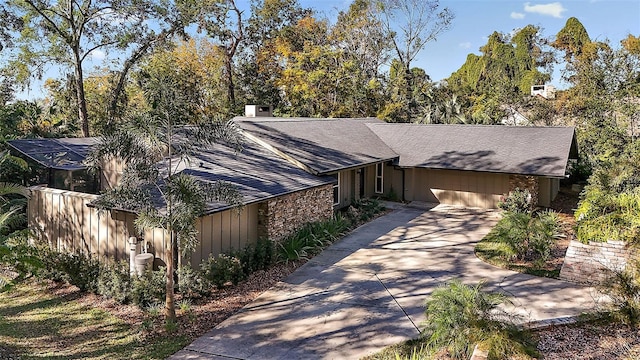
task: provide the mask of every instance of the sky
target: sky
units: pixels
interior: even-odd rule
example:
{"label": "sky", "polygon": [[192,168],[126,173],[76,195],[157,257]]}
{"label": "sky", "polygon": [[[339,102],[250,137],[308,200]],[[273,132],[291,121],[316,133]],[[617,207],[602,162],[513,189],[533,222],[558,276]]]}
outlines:
{"label": "sky", "polygon": [[[541,27],[543,36],[553,36],[563,28],[568,18],[575,17],[584,25],[591,39],[601,41],[609,39],[612,45],[616,45],[629,34],[640,37],[640,0],[593,0],[545,1],[480,0],[440,0],[441,6],[450,8],[455,15],[451,28],[434,42],[428,44],[413,65],[424,69],[434,82],[448,77],[463,65],[469,53],[480,54],[479,49],[493,32],[510,33],[515,29],[522,28],[530,24]],[[304,7],[312,7],[331,18],[336,18],[337,9],[347,9],[351,1],[345,0],[299,0]],[[566,84],[561,84],[559,72],[557,68],[550,83],[561,88]]]}
{"label": "sky", "polygon": [[[629,34],[640,37],[640,0],[593,0],[547,1],[479,0],[440,0],[441,6],[450,8],[455,15],[451,29],[440,35],[436,41],[429,43],[419,55],[412,65],[424,69],[434,82],[448,77],[464,63],[469,53],[479,54],[479,48],[486,43],[488,36],[495,31],[507,33],[530,24],[542,27],[542,36],[553,36],[564,26],[568,18],[575,17],[584,25],[592,40],[610,40],[612,45],[616,45]],[[352,0],[299,0],[302,7],[315,9],[319,15],[335,21],[339,11],[348,9]],[[29,90],[17,94],[18,99],[32,99],[42,96],[41,83],[34,82]],[[559,88],[567,87],[561,81],[557,68],[550,83]],[[249,8],[250,0],[237,0],[239,6]],[[94,63],[99,64],[102,59],[98,53]],[[92,69],[85,69],[86,74]]]}

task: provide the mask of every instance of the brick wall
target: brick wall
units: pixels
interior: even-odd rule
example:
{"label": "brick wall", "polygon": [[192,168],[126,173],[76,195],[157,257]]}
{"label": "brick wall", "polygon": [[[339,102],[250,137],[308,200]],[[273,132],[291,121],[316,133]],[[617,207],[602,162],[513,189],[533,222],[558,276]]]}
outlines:
{"label": "brick wall", "polygon": [[281,240],[298,229],[306,223],[327,220],[333,215],[333,190],[332,185],[326,185],[278,197],[267,201],[260,204],[258,211],[258,236],[262,238],[268,238],[275,241]]}
{"label": "brick wall", "polygon": [[527,189],[531,193],[532,201],[531,203],[535,205],[534,206],[538,204],[539,192],[539,180],[536,176],[517,175],[509,175],[509,191],[512,191],[518,188],[522,190]]}
{"label": "brick wall", "polygon": [[563,265],[560,274],[561,279],[578,283],[595,285],[604,283],[616,271],[624,270],[629,256],[629,252],[622,241],[594,242],[590,242],[586,244],[576,241],[571,241],[567,251]]}

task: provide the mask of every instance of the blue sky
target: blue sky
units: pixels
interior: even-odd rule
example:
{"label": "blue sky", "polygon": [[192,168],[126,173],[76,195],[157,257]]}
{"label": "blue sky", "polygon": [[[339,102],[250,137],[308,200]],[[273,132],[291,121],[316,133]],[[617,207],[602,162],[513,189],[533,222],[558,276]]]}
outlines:
{"label": "blue sky", "polygon": [[[543,30],[543,36],[553,36],[562,28],[569,17],[576,17],[582,22],[592,39],[599,40],[609,39],[615,45],[629,34],[640,36],[640,0],[588,0],[554,1],[472,0],[441,0],[441,5],[454,11],[455,18],[450,30],[439,37],[437,41],[428,44],[412,65],[426,70],[433,80],[437,81],[448,77],[462,65],[469,53],[479,53],[479,47],[485,44],[488,37],[493,31],[507,33],[530,24],[540,26]],[[302,6],[315,9],[319,15],[335,21],[339,10],[346,10],[351,3],[351,0],[299,0]],[[33,82],[30,90],[18,94],[18,98],[24,99],[42,97],[41,82]],[[559,74],[556,68],[551,83],[561,88],[565,87],[560,81]],[[250,0],[238,0],[239,5],[248,7]],[[58,73],[53,68],[47,75]],[[87,68],[84,73],[90,73],[92,68]],[[101,56],[97,53],[96,60],[101,60]]]}
{"label": "blue sky", "polygon": [[[495,31],[509,33],[515,29],[531,24],[542,27],[544,36],[553,36],[563,27],[569,17],[577,17],[586,28],[592,40],[603,40],[608,39],[615,45],[629,34],[640,36],[640,0],[614,0],[550,1],[476,0],[441,0],[441,5],[450,8],[456,16],[450,30],[439,37],[437,41],[427,45],[413,65],[422,68],[436,81],[448,77],[464,63],[469,52],[479,54],[479,48],[486,43],[488,36]],[[351,2],[342,0],[300,0],[303,6],[314,8],[331,18],[335,18],[338,9],[346,9]],[[551,82],[557,86],[562,86],[557,71]]]}

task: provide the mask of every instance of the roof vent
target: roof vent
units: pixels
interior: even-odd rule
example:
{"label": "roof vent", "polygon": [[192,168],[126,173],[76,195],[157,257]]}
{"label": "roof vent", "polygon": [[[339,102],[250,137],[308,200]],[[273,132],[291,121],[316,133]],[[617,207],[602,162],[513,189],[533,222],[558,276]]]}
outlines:
{"label": "roof vent", "polygon": [[245,105],[245,117],[272,117],[272,107],[268,105]]}

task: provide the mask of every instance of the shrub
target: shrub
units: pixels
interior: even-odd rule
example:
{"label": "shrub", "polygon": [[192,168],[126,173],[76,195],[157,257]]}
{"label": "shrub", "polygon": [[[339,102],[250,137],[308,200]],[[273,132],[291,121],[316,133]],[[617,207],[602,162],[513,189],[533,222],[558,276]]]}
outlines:
{"label": "shrub", "polygon": [[544,211],[536,214],[520,212],[506,212],[503,218],[496,225],[493,231],[495,241],[501,242],[508,246],[504,255],[507,258],[516,258],[520,259],[531,258],[542,262],[546,261],[549,257],[555,241],[560,235],[560,227],[558,215],[552,211]]}
{"label": "shrub", "polygon": [[178,276],[178,287],[184,298],[191,298],[200,297],[209,293],[210,287],[210,283],[198,272],[194,270],[188,265],[183,265],[177,270]]}
{"label": "shrub", "polygon": [[425,303],[425,319],[421,336],[427,340],[427,345],[436,349],[446,349],[454,359],[468,359],[471,355],[476,344],[489,350],[489,358],[498,359],[509,358],[513,355],[534,355],[535,351],[527,336],[518,330],[511,322],[509,317],[505,313],[498,310],[499,305],[509,303],[509,299],[503,294],[497,293],[487,293],[482,291],[484,285],[482,282],[474,286],[465,285],[460,280],[453,280],[447,284],[436,289],[431,296]]}
{"label": "shrub", "polygon": [[371,198],[362,198],[357,200],[353,200],[346,212],[347,218],[354,224],[356,224],[368,221],[376,215],[381,212],[385,210],[385,208],[379,200]]}
{"label": "shrub", "polygon": [[310,254],[314,248],[314,246],[309,245],[310,241],[309,237],[296,236],[285,239],[278,244],[278,262],[283,262],[287,263],[290,261],[304,260],[308,260]]}
{"label": "shrub", "polygon": [[528,213],[532,211],[533,207],[531,194],[528,189],[522,190],[518,188],[512,191],[505,197],[501,197],[501,201],[498,203],[498,207],[506,212],[519,213]]}
{"label": "shrub", "polygon": [[636,327],[640,321],[640,264],[637,260],[627,264],[627,268],[622,271],[616,272],[614,276],[603,287],[603,293],[608,294],[611,300],[611,304],[614,310],[613,314],[618,320]]}
{"label": "shrub", "polygon": [[225,254],[221,254],[217,257],[210,255],[209,259],[201,265],[201,269],[207,279],[218,288],[222,288],[226,283],[230,281],[236,286],[244,277],[242,265],[237,257]]}
{"label": "shrub", "polygon": [[166,270],[161,266],[158,271],[147,271],[141,276],[133,275],[131,282],[131,301],[136,305],[140,307],[145,308],[153,304],[160,302],[165,299],[166,289]]}
{"label": "shrub", "polygon": [[89,257],[83,254],[61,254],[59,258],[58,258],[60,270],[66,274],[66,280],[71,284],[76,285],[82,292],[86,291],[97,292],[97,284],[100,268],[98,260]]}
{"label": "shrub", "polygon": [[64,253],[53,250],[45,246],[37,247],[37,255],[43,265],[38,270],[38,277],[47,279],[58,282],[65,281],[76,286],[82,291],[97,291],[97,285],[100,269],[100,265],[98,261],[84,254],[79,253],[75,254]]}
{"label": "shrub", "polygon": [[254,244],[249,244],[243,249],[233,254],[240,260],[245,277],[249,276],[252,273],[259,270],[266,270],[275,262],[275,252],[274,243],[270,240],[261,238]]}
{"label": "shrub", "polygon": [[131,301],[131,285],[132,279],[130,275],[129,264],[124,261],[119,262],[107,262],[101,265],[101,267],[97,283],[97,293],[107,298],[111,298],[119,303],[124,304]]}

